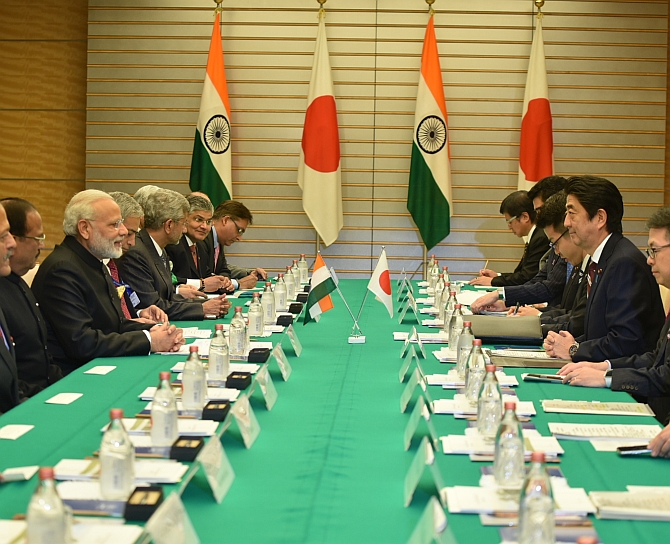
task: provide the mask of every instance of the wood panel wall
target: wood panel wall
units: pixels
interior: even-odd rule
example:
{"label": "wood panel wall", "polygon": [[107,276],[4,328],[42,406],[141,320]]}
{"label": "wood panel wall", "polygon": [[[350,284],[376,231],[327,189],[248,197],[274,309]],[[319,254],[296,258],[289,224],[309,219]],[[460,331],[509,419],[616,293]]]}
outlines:
{"label": "wood panel wall", "polygon": [[37,6],[22,0],[3,0],[0,4],[0,155],[0,197],[17,196],[30,200],[41,212],[47,237],[47,251],[62,239],[63,210],[72,196],[85,187],[86,66],[88,6],[86,0],[74,0]]}

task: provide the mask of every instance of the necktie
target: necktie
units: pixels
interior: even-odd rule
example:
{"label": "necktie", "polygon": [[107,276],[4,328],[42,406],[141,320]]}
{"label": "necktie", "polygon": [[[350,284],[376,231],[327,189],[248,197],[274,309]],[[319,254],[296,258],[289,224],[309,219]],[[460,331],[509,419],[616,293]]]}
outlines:
{"label": "necktie", "polygon": [[526,243],[524,247],[524,250],[521,261],[522,260],[524,260],[526,256],[528,247],[528,243]]}
{"label": "necktie", "polygon": [[214,267],[216,268],[220,252],[220,244],[215,248],[214,253]]}
{"label": "necktie", "polygon": [[190,246],[190,250],[197,270],[198,267],[198,263],[196,245],[194,244]]}
{"label": "necktie", "polygon": [[590,294],[591,289],[594,282],[597,267],[597,263],[592,261],[589,265],[587,271],[588,275],[587,296],[587,298]]}
{"label": "necktie", "polygon": [[4,344],[7,349],[7,350],[11,352],[7,338],[4,331],[0,325],[0,337],[1,337]]}
{"label": "necktie", "polygon": [[168,263],[168,256],[165,250],[163,250],[161,256],[161,258],[165,267],[168,272],[169,273],[170,273],[170,269]]}
{"label": "necktie", "polygon": [[[108,266],[111,276],[115,282],[115,284],[121,284],[117,266],[113,260],[108,261]],[[120,299],[121,306],[123,314],[126,319],[131,319],[131,315],[129,310],[124,295]]]}

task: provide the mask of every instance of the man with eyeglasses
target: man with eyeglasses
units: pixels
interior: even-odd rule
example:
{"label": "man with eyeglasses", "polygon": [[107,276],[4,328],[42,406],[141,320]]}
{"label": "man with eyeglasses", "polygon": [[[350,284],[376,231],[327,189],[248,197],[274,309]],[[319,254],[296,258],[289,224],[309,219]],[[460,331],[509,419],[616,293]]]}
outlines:
{"label": "man with eyeglasses", "polygon": [[74,195],[64,211],[63,230],[66,237],[43,262],[33,280],[32,289],[47,323],[48,347],[54,361],[62,370],[65,375],[95,358],[131,355],[145,355],[151,352],[177,351],[184,342],[181,330],[169,324],[154,325],[127,319],[123,314],[118,291],[103,260],[120,258],[124,237],[128,234],[119,207],[109,194],[97,190],[87,190]]}
{"label": "man with eyeglasses", "polygon": [[234,288],[246,289],[255,287],[258,281],[267,279],[267,272],[262,268],[249,269],[236,266],[228,263],[225,256],[224,247],[228,247],[240,240],[246,231],[247,227],[253,223],[253,217],[247,207],[239,201],[229,200],[217,205],[212,218],[212,230],[205,240],[208,253],[209,270],[216,275],[220,275],[230,278]]}
{"label": "man with eyeglasses", "polygon": [[[666,319],[658,337],[658,341],[654,349],[641,354],[627,357],[611,358],[602,362],[588,362],[570,363],[564,366],[558,373],[564,377],[564,382],[574,386],[593,387],[607,387],[617,391],[624,391],[646,399],[654,410],[658,418],[664,421],[670,409],[670,358],[669,339],[670,319]],[[647,222],[649,233],[647,253],[647,263],[651,268],[651,273],[660,286],[670,287],[670,208],[662,208],[654,213]]]}
{"label": "man with eyeglasses", "polygon": [[549,249],[548,241],[543,231],[534,225],[536,214],[533,204],[526,191],[515,191],[506,197],[501,203],[500,212],[504,217],[508,227],[517,237],[524,239],[525,243],[523,255],[514,272],[501,274],[489,269],[481,269],[480,276],[470,281],[470,285],[489,285],[498,287],[522,285],[533,278],[538,273],[540,260]]}
{"label": "man with eyeglasses", "polygon": [[551,356],[574,361],[599,361],[636,355],[653,350],[665,318],[659,290],[643,255],[632,242],[622,235],[623,199],[617,187],[607,179],[591,176],[577,176],[569,179],[566,188],[566,215],[564,223],[573,242],[592,256],[587,272],[587,303],[583,335],[575,337],[566,331],[549,332],[544,344],[547,353]]}
{"label": "man with eyeglasses", "polygon": [[186,299],[177,293],[173,283],[172,264],[165,249],[169,245],[179,244],[184,232],[190,206],[182,195],[174,191],[160,188],[149,195],[144,202],[144,229],[138,233],[136,245],[128,250],[121,258],[116,261],[121,275],[140,298],[139,308],[155,304],[165,312],[171,320],[202,320],[206,318],[219,318],[226,314],[231,304],[224,295],[210,299]]}
{"label": "man with eyeglasses", "polygon": [[0,278],[0,302],[14,346],[20,389],[26,397],[30,397],[62,378],[61,368],[54,364],[48,350],[46,325],[38,304],[29,286],[21,277],[35,267],[45,240],[41,217],[37,210],[27,201],[19,198],[8,198],[0,201],[5,211],[16,246],[9,260],[11,271],[10,275]]}
{"label": "man with eyeglasses", "polygon": [[206,293],[227,292],[233,292],[233,287],[231,281],[227,276],[209,274],[208,251],[204,241],[211,229],[212,217],[214,210],[210,200],[198,194],[192,194],[185,197],[189,205],[189,213],[186,223],[186,232],[179,243],[166,246],[166,250],[174,265],[172,271],[179,284],[186,284]]}

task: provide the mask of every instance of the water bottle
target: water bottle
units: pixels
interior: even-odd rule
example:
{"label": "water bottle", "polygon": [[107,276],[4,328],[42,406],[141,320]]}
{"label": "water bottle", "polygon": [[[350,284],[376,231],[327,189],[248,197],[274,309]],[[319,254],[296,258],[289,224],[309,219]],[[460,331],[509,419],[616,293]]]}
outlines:
{"label": "water bottle", "polygon": [[275,302],[275,308],[277,312],[287,311],[288,307],[287,300],[287,292],[286,285],[284,281],[284,275],[280,273],[276,282],[274,290]]}
{"label": "water bottle", "polygon": [[486,365],[484,356],[481,348],[482,344],[481,339],[475,339],[472,343],[473,347],[467,361],[465,381],[466,397],[468,401],[473,404],[477,404],[480,389],[483,382],[486,371]]}
{"label": "water bottle", "polygon": [[308,265],[305,258],[305,254],[301,254],[300,259],[298,263],[298,267],[300,276],[300,283],[305,284],[309,284],[309,274]]}
{"label": "water bottle", "polygon": [[479,394],[477,416],[477,428],[480,436],[489,439],[494,439],[499,428],[502,416],[502,396],[500,390],[499,383],[495,374],[496,369],[495,365],[485,365],[486,374]]}
{"label": "water bottle", "polygon": [[259,293],[254,293],[253,299],[249,307],[248,314],[248,335],[258,337],[263,335],[264,331],[264,323],[263,308],[261,302]]}
{"label": "water bottle", "polygon": [[439,309],[444,291],[445,287],[444,279],[442,274],[440,274],[436,285],[434,291],[434,297],[433,308]]}
{"label": "water bottle", "polygon": [[449,339],[449,349],[456,349],[458,344],[459,337],[463,330],[463,321],[462,304],[455,304],[451,317],[448,329]]}
{"label": "water bottle", "polygon": [[182,405],[185,410],[192,410],[201,411],[205,404],[206,386],[205,371],[198,353],[198,346],[191,345],[189,348],[189,357],[185,363],[182,375]]}
{"label": "water bottle", "polygon": [[54,480],[54,470],[50,467],[42,467],[39,471],[39,483],[29,503],[26,516],[27,526],[27,539],[30,544],[65,544],[69,543],[68,530],[68,522],[64,505],[57,492]]}
{"label": "water bottle", "polygon": [[554,517],[554,504],[551,487],[550,479],[544,466],[545,456],[543,452],[532,452],[531,457],[531,464],[529,472],[523,484],[520,499],[519,522],[519,534],[518,538],[519,544],[554,544],[554,530],[555,526]]}
{"label": "water bottle", "polygon": [[515,413],[516,403],[509,401],[504,404],[505,412],[497,432],[495,441],[494,476],[497,484],[504,488],[520,488],[525,476],[524,455],[524,443],[521,426]]}
{"label": "water bottle", "polygon": [[439,267],[436,261],[429,270],[428,277],[428,288],[427,290],[428,294],[433,294],[439,277]]}
{"label": "water bottle", "polygon": [[284,281],[286,286],[287,292],[287,300],[291,301],[295,300],[296,296],[296,289],[295,278],[292,272],[291,266],[286,266],[286,272],[284,275]]}
{"label": "water bottle", "polygon": [[240,357],[246,355],[247,343],[247,331],[246,324],[242,315],[242,307],[237,306],[233,317],[231,321],[229,331],[230,355]]}
{"label": "water bottle", "polygon": [[465,372],[467,359],[472,349],[473,340],[475,339],[471,329],[472,323],[469,321],[464,321],[463,326],[463,330],[458,338],[457,349],[457,363],[456,370],[459,377],[465,378]]}
{"label": "water bottle", "polygon": [[215,334],[210,343],[208,373],[209,380],[225,381],[230,373],[229,352],[228,343],[224,335],[223,324],[215,324]]}
{"label": "water bottle", "polygon": [[151,443],[155,446],[171,446],[177,439],[179,435],[178,430],[178,414],[175,395],[170,384],[171,373],[166,371],[159,373],[159,384],[153,398],[151,405]]}
{"label": "water bottle", "polygon": [[261,299],[261,303],[263,312],[263,319],[265,325],[272,325],[276,323],[275,301],[274,294],[270,282],[266,282],[264,291]]}
{"label": "water bottle", "polygon": [[298,262],[299,262],[297,258],[293,260],[292,271],[296,285],[296,292],[300,292],[300,274]]}
{"label": "water bottle", "polygon": [[134,488],[134,464],[135,458],[133,446],[122,422],[123,410],[119,409],[110,409],[110,423],[102,439],[99,456],[100,468],[100,490],[103,498],[111,500],[127,500]]}
{"label": "water bottle", "polygon": [[455,291],[451,290],[444,306],[443,313],[440,317],[443,322],[443,331],[449,336],[449,326],[452,314],[456,303],[455,300]]}
{"label": "water bottle", "polygon": [[451,282],[448,270],[448,266],[443,266],[442,272],[443,274],[445,283],[451,283]]}

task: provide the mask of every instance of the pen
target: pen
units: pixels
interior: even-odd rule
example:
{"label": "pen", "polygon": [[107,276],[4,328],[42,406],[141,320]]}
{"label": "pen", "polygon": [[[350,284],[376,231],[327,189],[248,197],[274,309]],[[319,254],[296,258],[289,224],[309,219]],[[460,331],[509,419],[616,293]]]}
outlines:
{"label": "pen", "polygon": [[520,302],[517,302],[513,315],[517,315],[520,305]]}

